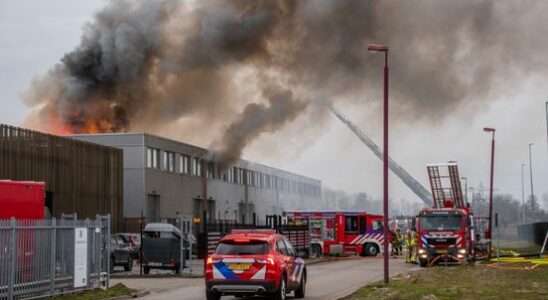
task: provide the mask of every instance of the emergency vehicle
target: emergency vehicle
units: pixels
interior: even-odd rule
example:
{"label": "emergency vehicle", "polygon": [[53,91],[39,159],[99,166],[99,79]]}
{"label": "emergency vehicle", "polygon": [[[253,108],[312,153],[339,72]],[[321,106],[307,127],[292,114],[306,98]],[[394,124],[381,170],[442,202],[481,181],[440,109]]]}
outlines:
{"label": "emergency vehicle", "polygon": [[287,294],[294,290],[295,298],[304,298],[306,289],[307,272],[304,260],[298,256],[290,242],[283,235],[277,234],[275,230],[235,230],[221,239],[214,253],[207,258],[205,269],[206,295],[207,300],[218,300],[221,296],[230,295],[241,297],[245,296],[258,295],[270,296],[270,298],[280,300],[285,299]]}
{"label": "emergency vehicle", "polygon": [[310,229],[311,251],[311,255],[315,256],[345,254],[358,254],[364,256],[377,256],[383,248],[384,237],[382,224],[383,220],[383,216],[370,214],[363,212],[335,211],[289,211],[283,213],[288,224],[308,224]]}
{"label": "emergency vehicle", "polygon": [[[421,267],[430,266],[441,263],[448,264],[463,264],[471,261],[474,256],[474,220],[472,210],[463,198],[457,164],[451,161],[450,163],[432,164],[427,166],[433,197],[433,208],[423,209],[418,215],[416,223],[418,236],[418,259]],[[447,169],[448,174],[440,176],[440,168]]]}
{"label": "emergency vehicle", "polygon": [[0,180],[0,219],[7,219],[11,218],[22,219],[44,219],[45,193],[45,182],[18,181]]}

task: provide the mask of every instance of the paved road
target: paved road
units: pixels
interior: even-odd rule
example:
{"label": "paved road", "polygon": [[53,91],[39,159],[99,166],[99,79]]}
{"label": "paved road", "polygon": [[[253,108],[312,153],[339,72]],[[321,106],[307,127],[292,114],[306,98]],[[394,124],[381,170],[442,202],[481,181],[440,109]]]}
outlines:
{"label": "paved road", "polygon": [[[349,295],[365,284],[383,279],[383,262],[381,258],[350,258],[338,261],[321,263],[308,266],[309,277],[307,289],[307,295],[306,299],[323,300],[337,299]],[[168,279],[137,279],[119,280],[130,287],[135,288],[146,288],[151,290],[151,295],[143,299],[156,299],[160,300],[169,299],[201,300],[205,298],[204,291],[204,283],[203,279],[184,279],[176,278]],[[402,259],[391,259],[390,263],[391,275],[404,271],[416,268],[416,266],[405,264]],[[222,297],[228,299],[235,299],[230,297]]]}

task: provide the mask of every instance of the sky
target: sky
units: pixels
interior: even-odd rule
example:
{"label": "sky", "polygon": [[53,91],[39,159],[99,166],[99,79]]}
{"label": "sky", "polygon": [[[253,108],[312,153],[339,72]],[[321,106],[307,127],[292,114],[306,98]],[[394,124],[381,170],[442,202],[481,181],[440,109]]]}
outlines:
{"label": "sky", "polygon": [[[528,143],[535,143],[532,149],[534,193],[538,196],[548,192],[548,148],[545,104],[548,99],[548,86],[544,77],[531,71],[509,86],[487,95],[490,99],[454,112],[449,111],[435,125],[422,123],[409,124],[400,121],[401,117],[395,113],[390,114],[390,155],[395,160],[420,182],[428,188],[426,164],[434,162],[458,161],[461,175],[468,178],[468,187],[477,187],[481,182],[488,187],[490,155],[490,135],[482,131],[483,127],[496,127],[495,185],[496,193],[509,193],[521,200],[521,165],[526,163],[525,182],[525,196],[530,195]],[[33,77],[46,71],[79,43],[83,27],[106,2],[97,0],[79,1],[60,0],[34,1],[2,0],[0,4],[0,114],[0,123],[21,126],[30,110],[21,99],[21,95],[28,87]],[[312,177],[322,180],[325,186],[350,192],[365,192],[375,197],[382,196],[382,163],[341,123],[334,116],[320,121],[328,124],[304,124],[312,128],[318,126],[321,130],[304,130],[300,136],[291,131],[303,127],[299,119],[276,133],[264,133],[245,150],[244,158]],[[382,142],[381,69],[379,69],[379,90],[363,97],[369,97],[366,106],[358,102],[340,102],[338,108],[355,122],[361,129],[378,143]],[[390,195],[394,200],[418,201],[417,197],[392,173],[390,179]],[[208,147],[207,136],[192,142],[201,146]],[[172,131],[167,130],[165,136],[173,136]],[[398,65],[390,65],[394,70]]]}

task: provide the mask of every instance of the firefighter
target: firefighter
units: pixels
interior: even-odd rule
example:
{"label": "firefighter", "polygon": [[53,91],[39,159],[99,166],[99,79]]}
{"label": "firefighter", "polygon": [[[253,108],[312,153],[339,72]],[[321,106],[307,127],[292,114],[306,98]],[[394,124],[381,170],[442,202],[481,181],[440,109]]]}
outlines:
{"label": "firefighter", "polygon": [[397,254],[397,236],[395,231],[393,230],[395,229],[391,229],[389,230],[390,238],[390,242],[392,247],[391,248],[391,254],[392,256],[396,256]]}
{"label": "firefighter", "polygon": [[406,232],[405,239],[405,245],[407,253],[405,261],[406,263],[410,263],[411,261],[412,248],[411,245],[411,230],[407,230]]}
{"label": "firefighter", "polygon": [[396,245],[396,254],[397,256],[401,256],[402,254],[402,246],[404,238],[404,236],[399,228],[396,228],[396,235],[398,243]]}
{"label": "firefighter", "polygon": [[407,254],[405,262],[408,263],[416,263],[416,257],[418,249],[418,236],[415,230],[409,230],[408,229],[406,238],[405,243],[407,250]]}

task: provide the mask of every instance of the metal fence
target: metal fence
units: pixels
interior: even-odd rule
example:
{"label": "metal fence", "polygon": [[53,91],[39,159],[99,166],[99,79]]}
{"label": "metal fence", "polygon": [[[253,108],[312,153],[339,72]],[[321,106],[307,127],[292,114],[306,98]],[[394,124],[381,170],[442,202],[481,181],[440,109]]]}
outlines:
{"label": "metal fence", "polygon": [[95,220],[56,219],[36,220],[0,220],[0,299],[31,299],[63,294],[65,293],[108,286],[109,279],[108,268],[110,261],[110,216],[97,216]]}

